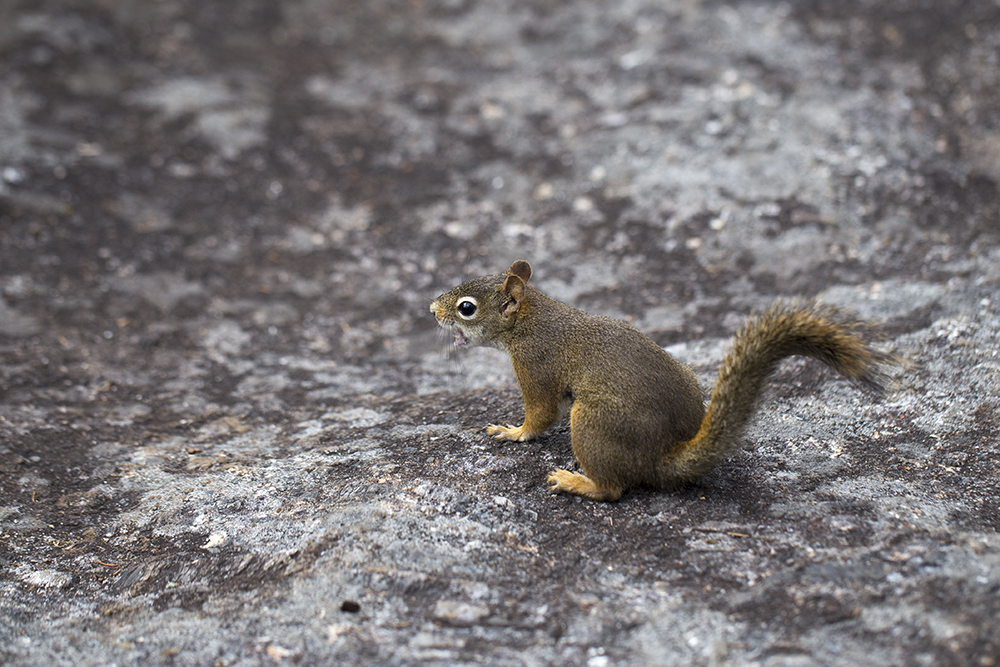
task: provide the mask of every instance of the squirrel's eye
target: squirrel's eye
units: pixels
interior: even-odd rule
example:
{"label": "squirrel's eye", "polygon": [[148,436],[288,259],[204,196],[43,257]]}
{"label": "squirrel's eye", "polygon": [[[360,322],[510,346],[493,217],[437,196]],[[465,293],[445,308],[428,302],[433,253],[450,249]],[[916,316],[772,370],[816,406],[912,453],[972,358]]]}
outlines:
{"label": "squirrel's eye", "polygon": [[459,301],[456,307],[456,309],[460,317],[467,319],[473,317],[477,310],[478,306],[476,300],[470,297],[466,297]]}

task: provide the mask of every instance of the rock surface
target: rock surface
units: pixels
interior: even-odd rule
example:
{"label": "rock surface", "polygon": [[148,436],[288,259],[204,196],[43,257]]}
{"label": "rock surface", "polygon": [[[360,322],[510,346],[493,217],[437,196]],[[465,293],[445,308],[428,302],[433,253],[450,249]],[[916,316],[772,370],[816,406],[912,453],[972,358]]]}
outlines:
{"label": "rock surface", "polygon": [[[299,0],[242,2],[13,0],[0,6],[0,662],[6,665],[492,664],[497,665],[996,665],[1000,659],[1000,355],[1000,5],[990,1],[800,2],[453,0]],[[548,494],[546,471],[573,464],[565,424],[531,444],[494,443],[480,427],[520,419],[520,396],[504,357],[486,349],[454,353],[426,310],[430,299],[468,277],[504,269],[517,257],[531,260],[540,289],[585,309],[628,319],[698,371],[707,390],[727,339],[747,314],[779,297],[814,296],[852,309],[882,325],[884,348],[910,359],[892,394],[876,402],[807,361],[784,363],[741,454],[679,493],[632,492],[613,505]]]}

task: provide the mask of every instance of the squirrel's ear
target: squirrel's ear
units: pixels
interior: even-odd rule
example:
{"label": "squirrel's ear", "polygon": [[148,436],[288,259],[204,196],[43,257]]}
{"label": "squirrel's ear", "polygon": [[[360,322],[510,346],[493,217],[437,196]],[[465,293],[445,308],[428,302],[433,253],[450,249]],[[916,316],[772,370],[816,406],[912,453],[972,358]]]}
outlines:
{"label": "squirrel's ear", "polygon": [[[509,299],[501,306],[501,316],[505,318],[509,317],[519,311],[523,302],[525,289],[525,283],[520,276],[513,274],[507,277],[504,283],[503,289]],[[530,276],[530,267],[528,267],[529,274]],[[521,263],[527,265],[526,261]]]}
{"label": "squirrel's ear", "polygon": [[529,263],[524,260],[516,260],[511,266],[508,271],[508,275],[516,276],[520,278],[524,283],[528,282],[532,274],[532,270]]}

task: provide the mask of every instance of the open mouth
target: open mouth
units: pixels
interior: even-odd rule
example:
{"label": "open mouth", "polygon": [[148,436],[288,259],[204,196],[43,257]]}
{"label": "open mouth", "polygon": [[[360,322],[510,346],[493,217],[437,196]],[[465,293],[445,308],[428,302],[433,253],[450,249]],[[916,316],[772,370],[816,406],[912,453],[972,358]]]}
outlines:
{"label": "open mouth", "polygon": [[462,347],[469,344],[469,338],[463,330],[451,322],[439,319],[438,322],[441,327],[446,329],[453,335],[455,347]]}

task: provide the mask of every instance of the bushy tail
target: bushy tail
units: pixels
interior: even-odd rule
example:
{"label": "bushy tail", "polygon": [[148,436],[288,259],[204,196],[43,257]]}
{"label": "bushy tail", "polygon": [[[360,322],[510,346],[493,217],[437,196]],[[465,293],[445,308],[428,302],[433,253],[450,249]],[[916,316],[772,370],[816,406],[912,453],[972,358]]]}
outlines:
{"label": "bushy tail", "polygon": [[818,359],[854,382],[879,393],[883,393],[887,366],[895,362],[892,356],[873,349],[858,336],[864,323],[843,318],[836,309],[813,304],[807,305],[778,303],[765,312],[749,320],[733,339],[719,372],[705,416],[695,437],[672,450],[660,463],[660,477],[665,486],[693,481],[735,451],[747,425],[755,410],[764,382],[784,357],[802,355]]}

